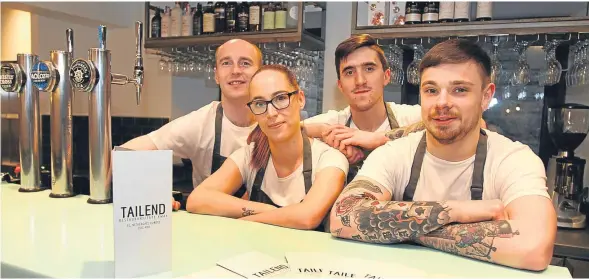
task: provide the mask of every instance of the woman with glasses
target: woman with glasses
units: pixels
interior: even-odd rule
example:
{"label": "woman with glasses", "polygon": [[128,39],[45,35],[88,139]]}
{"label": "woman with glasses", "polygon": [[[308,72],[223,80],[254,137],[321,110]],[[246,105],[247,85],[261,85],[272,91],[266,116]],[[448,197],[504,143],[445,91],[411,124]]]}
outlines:
{"label": "woman with glasses", "polygon": [[[286,67],[279,65],[264,65],[251,78],[249,90],[250,100],[247,104],[254,115],[258,125],[248,137],[248,145],[234,152],[219,169],[192,192],[187,201],[187,211],[194,213],[216,215],[247,220],[292,228],[324,231],[330,229],[326,223],[330,209],[343,188],[348,169],[348,161],[344,155],[321,141],[310,138],[305,134],[300,124],[300,112],[305,104],[305,97],[298,85],[295,77]],[[242,183],[246,184],[249,201],[232,196]]]}

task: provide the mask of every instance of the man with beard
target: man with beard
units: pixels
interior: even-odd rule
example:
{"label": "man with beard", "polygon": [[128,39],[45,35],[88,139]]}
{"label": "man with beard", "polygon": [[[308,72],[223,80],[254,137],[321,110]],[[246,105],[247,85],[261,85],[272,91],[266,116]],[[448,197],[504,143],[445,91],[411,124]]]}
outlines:
{"label": "man with beard", "polygon": [[[262,54],[258,47],[246,41],[239,39],[233,39],[220,46],[216,51],[216,64],[215,79],[221,90],[221,102],[214,101],[208,105],[170,122],[152,133],[133,139],[121,146],[133,150],[173,150],[174,155],[183,158],[189,158],[193,163],[192,179],[194,188],[219,168],[229,155],[247,144],[247,138],[255,126],[254,117],[246,104],[249,100],[248,88],[251,77],[259,68],[262,64]],[[244,186],[234,194],[239,197],[245,193]],[[173,200],[173,207],[176,211],[181,205]]]}
{"label": "man with beard", "polygon": [[420,66],[420,88],[422,116],[426,129],[387,143],[370,154],[355,179],[345,188],[333,207],[330,220],[333,236],[375,243],[396,243],[410,241],[451,253],[520,269],[544,270],[551,261],[556,230],[556,216],[547,191],[544,165],[528,146],[511,140],[497,133],[481,128],[479,119],[493,97],[495,86],[490,80],[490,59],[482,48],[466,40],[448,40],[435,46],[424,56]]}

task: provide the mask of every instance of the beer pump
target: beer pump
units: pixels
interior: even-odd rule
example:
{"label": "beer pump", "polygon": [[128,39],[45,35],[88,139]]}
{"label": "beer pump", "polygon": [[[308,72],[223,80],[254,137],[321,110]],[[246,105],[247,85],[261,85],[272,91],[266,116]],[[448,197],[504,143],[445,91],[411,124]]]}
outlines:
{"label": "beer pump", "polygon": [[20,164],[21,169],[20,176],[20,185],[19,192],[37,192],[45,189],[41,184],[41,157],[42,152],[41,137],[41,122],[39,102],[39,90],[33,84],[29,77],[33,66],[39,61],[39,57],[34,54],[17,54],[17,63],[2,63],[1,72],[1,86],[4,91],[9,92],[17,93],[20,101],[19,130],[19,142]]}
{"label": "beer pump", "polygon": [[69,77],[68,77],[73,55],[73,33],[72,29],[66,29],[66,39],[67,51],[59,50],[51,50],[49,61],[40,61],[34,65],[29,77],[34,86],[39,90],[50,93],[50,120],[51,172],[51,192],[49,196],[55,198],[64,198],[74,196],[73,185],[72,122],[72,104],[73,92]]}
{"label": "beer pump", "polygon": [[111,84],[124,85],[130,83],[135,84],[137,104],[139,104],[143,85],[143,60],[142,56],[143,34],[143,22],[137,21],[135,25],[136,45],[136,54],[133,77],[111,73],[111,53],[106,47],[106,26],[100,25],[98,31],[99,47],[89,49],[88,54],[88,60],[77,59],[72,63],[69,74],[74,89],[89,93],[89,158],[90,192],[88,203],[95,204],[112,203],[111,164],[112,136],[111,131]]}

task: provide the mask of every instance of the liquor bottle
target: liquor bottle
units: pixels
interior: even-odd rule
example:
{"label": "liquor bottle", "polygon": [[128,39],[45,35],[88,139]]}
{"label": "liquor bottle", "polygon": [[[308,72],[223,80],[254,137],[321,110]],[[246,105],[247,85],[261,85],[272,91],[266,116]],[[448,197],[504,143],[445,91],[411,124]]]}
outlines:
{"label": "liquor bottle", "polygon": [[405,23],[408,24],[416,24],[421,23],[422,17],[422,12],[420,7],[419,2],[407,2],[406,5]]}
{"label": "liquor bottle", "polygon": [[477,2],[476,16],[476,20],[479,21],[488,21],[492,20],[492,3],[489,1],[483,1],[481,2]]}
{"label": "liquor bottle", "polygon": [[170,9],[167,5],[164,10],[164,14],[161,20],[161,37],[169,37],[171,33],[171,20]]}
{"label": "liquor bottle", "polygon": [[442,22],[452,22],[454,18],[454,2],[450,1],[441,1],[439,4],[439,21]]}
{"label": "liquor bottle", "polygon": [[271,30],[275,29],[275,14],[274,5],[270,2],[263,6],[263,30]]}
{"label": "liquor bottle", "polygon": [[439,3],[437,2],[429,1],[424,3],[422,18],[422,22],[427,23],[437,23],[439,19]]}
{"label": "liquor bottle", "polygon": [[217,2],[215,5],[214,14],[215,12],[215,32],[217,33],[221,33],[225,32],[226,28],[226,6],[225,2]]}
{"label": "liquor bottle", "polygon": [[176,2],[174,7],[171,12],[171,36],[179,36],[181,35],[182,21],[182,9],[180,6],[180,2]]}
{"label": "liquor bottle", "polygon": [[211,34],[215,33],[215,14],[212,2],[207,2],[203,14],[203,25],[202,23],[203,29],[203,34]]}
{"label": "liquor bottle", "polygon": [[201,35],[203,31],[202,30],[203,14],[202,10],[202,6],[199,2],[194,10],[193,14],[193,35]]}
{"label": "liquor bottle", "polygon": [[454,19],[455,22],[468,22],[470,19],[470,2],[455,2]]}
{"label": "liquor bottle", "polygon": [[280,2],[278,2],[275,7],[275,29],[285,29],[286,27],[287,13],[287,8],[285,4]]}
{"label": "liquor bottle", "polygon": [[151,22],[151,37],[154,38],[160,38],[161,36],[161,24],[162,18],[160,14],[160,10],[161,9],[157,8]]}
{"label": "liquor bottle", "polygon": [[184,14],[182,17],[182,28],[181,35],[184,36],[192,36],[193,34],[193,14],[189,4],[187,3],[184,9]]}
{"label": "liquor bottle", "polygon": [[238,5],[237,10],[237,31],[240,32],[247,32],[249,29],[249,6],[247,2],[242,2]]}
{"label": "liquor bottle", "polygon": [[226,11],[226,31],[227,33],[231,33],[236,32],[236,28],[237,10],[237,3],[235,2],[230,2],[227,4]]}
{"label": "liquor bottle", "polygon": [[261,26],[260,22],[261,14],[261,7],[259,2],[252,2],[249,7],[249,31],[254,31],[256,32],[261,31]]}

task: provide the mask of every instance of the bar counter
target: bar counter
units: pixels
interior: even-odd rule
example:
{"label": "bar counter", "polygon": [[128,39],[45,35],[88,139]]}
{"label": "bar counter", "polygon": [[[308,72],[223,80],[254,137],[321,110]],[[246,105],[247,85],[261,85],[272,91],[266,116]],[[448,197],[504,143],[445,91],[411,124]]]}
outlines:
{"label": "bar counter", "polygon": [[[430,277],[547,277],[572,278],[566,267],[551,266],[543,272],[524,271],[492,264],[413,245],[377,245],[337,239],[326,233],[297,230],[226,218],[201,215],[180,211],[172,213],[173,225],[173,277],[183,276],[213,267],[217,261],[254,250],[282,259],[285,252],[325,252],[336,255],[386,262],[391,262],[411,268],[419,269]],[[83,195],[62,199],[49,198],[49,190],[33,193],[19,193],[18,185],[5,183],[1,185],[2,204],[1,269],[3,277],[67,277],[71,278],[90,277],[114,277],[113,212],[112,205],[93,205],[86,202],[88,197]]]}

